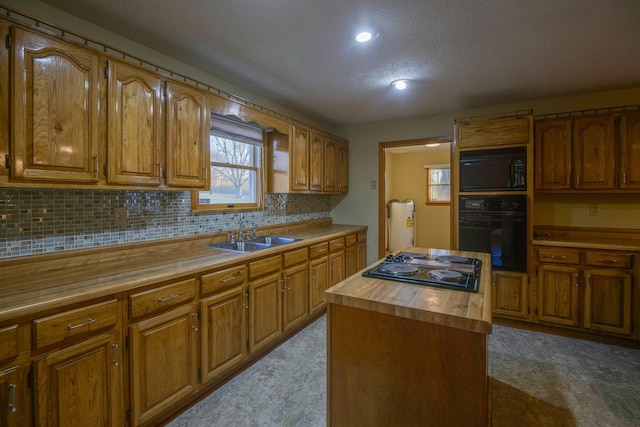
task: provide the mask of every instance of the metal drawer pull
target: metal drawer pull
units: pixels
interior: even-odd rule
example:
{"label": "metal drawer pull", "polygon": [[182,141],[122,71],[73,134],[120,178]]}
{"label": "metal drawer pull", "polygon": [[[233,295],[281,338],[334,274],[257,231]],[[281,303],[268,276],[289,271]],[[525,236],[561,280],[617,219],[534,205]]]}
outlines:
{"label": "metal drawer pull", "polygon": [[77,325],[68,325],[67,328],[68,330],[72,330],[83,327],[87,326],[96,322],[96,319],[92,318],[89,318],[87,321]]}
{"label": "metal drawer pull", "polygon": [[544,258],[554,259],[566,260],[567,258],[566,256],[546,255],[545,254]]}
{"label": "metal drawer pull", "polygon": [[615,264],[619,261],[616,259],[600,259],[599,262],[603,263],[614,264]]}
{"label": "metal drawer pull", "polygon": [[197,312],[192,314],[194,320],[194,324],[192,327],[192,328],[194,331],[198,331],[199,329],[198,322],[199,324],[199,313]]}
{"label": "metal drawer pull", "polygon": [[17,386],[14,384],[9,384],[8,389],[9,387],[11,397],[10,400],[9,407],[9,411],[13,413],[14,411],[15,413],[17,409],[16,404]]}
{"label": "metal drawer pull", "polygon": [[171,295],[166,297],[160,298],[158,298],[158,302],[162,303],[178,298],[179,295],[177,294],[171,294]]}
{"label": "metal drawer pull", "polygon": [[245,292],[244,295],[244,308],[247,309],[249,308],[248,301],[249,297],[249,293],[247,292]]}
{"label": "metal drawer pull", "polygon": [[117,344],[112,344],[112,348],[114,349],[114,358],[113,363],[117,368],[119,365],[119,345]]}
{"label": "metal drawer pull", "polygon": [[235,280],[236,278],[236,276],[231,276],[233,277],[229,277],[224,279],[220,279],[220,283],[224,283]]}
{"label": "metal drawer pull", "polygon": [[318,249],[317,252],[322,253],[326,251],[326,249],[324,248],[320,248],[322,249]]}

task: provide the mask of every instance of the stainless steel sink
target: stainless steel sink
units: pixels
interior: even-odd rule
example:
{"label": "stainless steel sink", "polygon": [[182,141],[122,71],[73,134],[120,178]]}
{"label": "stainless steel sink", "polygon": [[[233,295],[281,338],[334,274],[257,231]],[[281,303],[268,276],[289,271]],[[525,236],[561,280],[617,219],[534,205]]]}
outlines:
{"label": "stainless steel sink", "polygon": [[242,242],[230,242],[207,244],[205,247],[235,252],[244,253],[252,252],[272,247],[269,245],[259,243],[255,243],[250,241],[244,241]]}
{"label": "stainless steel sink", "polygon": [[227,242],[208,244],[204,247],[235,252],[244,253],[253,252],[294,242],[302,239],[291,238],[278,236],[261,236],[250,240],[237,242]]}
{"label": "stainless steel sink", "polygon": [[291,238],[278,236],[261,236],[250,240],[250,242],[260,244],[265,244],[271,246],[279,246],[284,244],[291,243],[302,239]]}

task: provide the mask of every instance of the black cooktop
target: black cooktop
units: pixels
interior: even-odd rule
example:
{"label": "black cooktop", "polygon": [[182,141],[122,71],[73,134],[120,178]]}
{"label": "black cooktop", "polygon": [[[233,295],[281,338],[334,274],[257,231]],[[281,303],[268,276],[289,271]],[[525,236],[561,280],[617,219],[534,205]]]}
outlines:
{"label": "black cooktop", "polygon": [[420,253],[404,252],[393,255],[389,255],[383,261],[372,268],[362,273],[362,276],[435,287],[471,292],[478,292],[478,281],[482,262],[478,259],[447,255],[431,255]]}

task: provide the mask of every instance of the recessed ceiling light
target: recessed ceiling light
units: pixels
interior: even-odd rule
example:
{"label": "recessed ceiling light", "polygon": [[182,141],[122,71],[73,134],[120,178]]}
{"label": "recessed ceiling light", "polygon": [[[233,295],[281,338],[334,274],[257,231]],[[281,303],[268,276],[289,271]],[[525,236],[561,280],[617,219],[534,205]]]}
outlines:
{"label": "recessed ceiling light", "polygon": [[391,82],[391,86],[398,90],[403,90],[407,88],[407,80],[403,79],[398,79],[400,80],[395,80]]}
{"label": "recessed ceiling light", "polygon": [[355,38],[357,42],[363,43],[367,42],[371,40],[373,36],[371,32],[365,31],[358,33]]}
{"label": "recessed ceiling light", "polygon": [[440,146],[440,143],[427,143],[429,144],[425,144],[425,146],[431,148]]}

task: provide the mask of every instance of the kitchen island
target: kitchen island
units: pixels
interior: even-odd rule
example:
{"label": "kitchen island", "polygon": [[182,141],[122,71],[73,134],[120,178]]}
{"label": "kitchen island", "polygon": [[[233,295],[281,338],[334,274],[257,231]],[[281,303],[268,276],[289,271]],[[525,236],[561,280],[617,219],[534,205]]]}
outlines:
{"label": "kitchen island", "polygon": [[328,374],[327,397],[327,424],[334,427],[359,425],[378,426],[483,426],[488,424],[489,402],[487,364],[487,335],[491,333],[491,262],[488,254],[418,248],[407,248],[410,252],[427,254],[430,258],[439,255],[478,258],[482,263],[477,292],[469,292],[366,277],[357,273],[327,290],[324,295],[327,305],[327,364]]}

